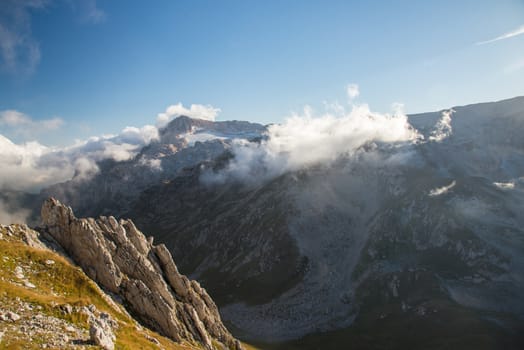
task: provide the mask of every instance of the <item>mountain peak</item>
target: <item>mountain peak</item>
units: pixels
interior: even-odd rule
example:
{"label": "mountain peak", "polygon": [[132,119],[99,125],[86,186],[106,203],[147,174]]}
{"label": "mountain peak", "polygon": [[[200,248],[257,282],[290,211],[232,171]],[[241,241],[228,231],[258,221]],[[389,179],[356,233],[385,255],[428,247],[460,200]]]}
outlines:
{"label": "mountain peak", "polygon": [[167,144],[178,144],[182,138],[191,134],[203,134],[207,135],[206,140],[215,138],[220,139],[248,138],[260,136],[266,129],[262,124],[234,120],[232,121],[215,121],[193,118],[182,115],[169,122],[160,132],[160,143]]}
{"label": "mountain peak", "polygon": [[185,115],[181,115],[169,122],[163,130],[163,131],[167,131],[176,132],[181,134],[183,133],[190,132],[194,126],[202,124],[201,122],[208,123],[213,123],[210,121],[199,119],[195,119]]}

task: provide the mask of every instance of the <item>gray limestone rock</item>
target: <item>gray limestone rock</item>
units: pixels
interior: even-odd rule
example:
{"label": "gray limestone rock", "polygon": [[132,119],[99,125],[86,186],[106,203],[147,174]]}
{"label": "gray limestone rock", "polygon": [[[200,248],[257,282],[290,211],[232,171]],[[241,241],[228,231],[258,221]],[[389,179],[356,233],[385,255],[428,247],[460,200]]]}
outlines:
{"label": "gray limestone rock", "polygon": [[[187,277],[180,274],[168,250],[162,245],[154,246],[135,226],[130,220],[116,220],[113,216],[96,219],[79,219],[74,216],[72,209],[61,204],[57,199],[49,198],[43,205],[41,214],[45,229],[72,257],[84,270],[87,274],[107,290],[122,297],[130,309],[144,324],[177,341],[199,342],[207,349],[214,349],[213,343],[218,342],[231,349],[241,349],[241,345],[227,330],[223,324],[215,304],[204,289],[195,281],[190,281]],[[109,338],[103,327],[94,322],[90,332],[95,343],[107,349],[112,349],[105,341]]]}
{"label": "gray limestone rock", "polygon": [[106,313],[101,313],[99,317],[92,317],[89,322],[91,323],[89,332],[91,341],[105,350],[114,350],[115,346],[114,343],[116,338],[113,332],[112,325],[113,322]]}

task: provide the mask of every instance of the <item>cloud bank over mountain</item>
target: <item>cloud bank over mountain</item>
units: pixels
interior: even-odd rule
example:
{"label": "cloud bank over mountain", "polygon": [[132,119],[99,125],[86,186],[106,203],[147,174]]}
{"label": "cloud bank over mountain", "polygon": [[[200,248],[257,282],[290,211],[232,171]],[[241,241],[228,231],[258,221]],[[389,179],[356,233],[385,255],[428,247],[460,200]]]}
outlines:
{"label": "cloud bank over mountain", "polygon": [[[0,163],[4,166],[0,170],[0,189],[16,190],[34,192],[52,184],[69,180],[74,176],[77,180],[87,179],[99,171],[97,162],[106,159],[111,159],[118,162],[131,159],[145,146],[159,139],[159,129],[165,126],[171,120],[181,115],[186,115],[196,119],[214,120],[220,109],[208,106],[192,104],[188,109],[180,103],[167,107],[165,112],[158,114],[157,125],[146,125],[142,127],[127,126],[119,134],[111,135],[94,136],[65,147],[49,147],[37,141],[39,135],[48,131],[60,129],[64,124],[61,118],[54,118],[43,120],[35,120],[23,113],[15,110],[8,110],[0,111],[0,125],[4,130],[8,130],[14,135],[20,136],[28,141],[17,144],[7,137],[0,134]],[[153,160],[152,166],[159,167]]]}
{"label": "cloud bank over mountain", "polygon": [[[371,111],[368,105],[352,103],[358,95],[358,85],[347,87],[349,107],[338,105],[319,114],[306,105],[302,113],[293,114],[281,124],[269,125],[261,140],[251,140],[247,137],[230,139],[233,157],[220,172],[205,171],[201,178],[204,183],[221,183],[230,179],[243,181],[247,183],[267,180],[285,173],[317,165],[328,165],[343,157],[351,157],[365,151],[373,150],[378,144],[398,148],[390,157],[396,161],[405,161],[409,155],[409,146],[417,142],[422,142],[423,137],[409,122],[401,108],[395,108],[392,113],[379,113]],[[17,144],[0,134],[0,160],[3,166],[0,170],[0,188],[5,189],[34,192],[50,185],[72,179],[87,180],[99,171],[98,162],[108,159],[118,162],[130,160],[145,146],[159,139],[159,130],[181,114],[197,119],[214,120],[221,110],[212,106],[194,104],[187,108],[179,103],[171,106],[157,116],[157,126],[147,125],[140,128],[129,126],[116,135],[95,136],[66,147],[48,147],[35,140]],[[0,112],[0,124],[26,129],[54,129],[61,126],[60,119],[35,121],[22,113],[13,110]],[[430,137],[430,141],[440,141],[451,135],[451,112],[445,112]],[[149,159],[150,167],[162,171],[159,159]],[[27,132],[31,137],[36,134]],[[187,147],[195,146],[189,143]]]}
{"label": "cloud bank over mountain", "polygon": [[[317,116],[311,108],[306,107],[302,114],[296,114],[288,118],[281,124],[273,124],[268,127],[267,138],[259,142],[251,142],[244,140],[236,140],[232,150],[234,157],[225,170],[218,173],[207,173],[202,177],[205,182],[221,182],[231,178],[248,182],[261,180],[275,177],[289,171],[293,171],[319,164],[329,164],[341,157],[351,156],[359,152],[363,147],[368,146],[372,147],[374,143],[401,144],[412,144],[423,137],[409,124],[407,116],[399,111],[392,114],[384,114],[372,112],[367,105],[353,105],[348,113],[342,106],[338,106],[337,111],[332,113],[325,113]],[[359,94],[351,94],[352,99]]]}
{"label": "cloud bank over mountain", "polygon": [[109,135],[98,137],[92,137],[85,141],[80,141],[73,145],[62,148],[48,147],[36,141],[32,141],[20,144],[16,144],[0,134],[0,162],[2,166],[0,173],[0,188],[5,189],[35,192],[46,186],[71,179],[76,174],[79,179],[88,177],[99,170],[96,162],[106,159],[112,159],[116,161],[123,161],[131,158],[144,146],[158,138],[158,129],[150,124],[141,128],[127,127],[118,135]]}

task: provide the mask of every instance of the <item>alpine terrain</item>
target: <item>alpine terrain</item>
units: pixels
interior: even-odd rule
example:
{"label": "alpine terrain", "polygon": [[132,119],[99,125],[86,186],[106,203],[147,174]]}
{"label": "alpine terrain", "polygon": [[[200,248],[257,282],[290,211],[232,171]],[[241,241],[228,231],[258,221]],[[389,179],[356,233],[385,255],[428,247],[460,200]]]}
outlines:
{"label": "alpine terrain", "polygon": [[[162,257],[172,255],[182,273],[200,281],[217,303],[224,320],[235,335],[269,349],[340,349],[340,344],[355,344],[356,348],[518,349],[524,346],[524,97],[497,102],[476,104],[432,113],[410,115],[403,121],[392,116],[380,117],[365,112],[357,124],[341,124],[331,129],[314,126],[326,135],[304,146],[303,139],[279,124],[266,126],[244,122],[212,122],[180,116],[160,130],[160,138],[142,149],[131,161],[105,161],[91,178],[80,177],[43,189],[40,200],[52,196],[75,209],[80,216],[114,215],[131,218],[139,229],[155,234],[155,240],[164,244],[168,249],[153,248],[144,241],[135,247],[155,252],[153,267],[166,265]],[[67,219],[76,230],[92,228],[134,231],[134,225],[110,219],[79,222]],[[117,282],[101,283],[111,291],[123,287],[125,298],[138,298],[129,288],[134,282],[121,279],[116,272]],[[222,328],[208,332],[227,344],[234,344]],[[161,319],[156,321],[163,333],[168,333]],[[102,271],[91,272],[98,280]],[[292,130],[306,130],[305,124]]]}

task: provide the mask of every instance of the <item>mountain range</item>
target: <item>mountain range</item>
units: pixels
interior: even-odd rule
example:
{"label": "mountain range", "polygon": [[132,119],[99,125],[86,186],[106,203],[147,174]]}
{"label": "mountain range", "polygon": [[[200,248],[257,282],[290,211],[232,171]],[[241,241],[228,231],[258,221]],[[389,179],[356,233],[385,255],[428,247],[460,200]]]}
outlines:
{"label": "mountain range", "polygon": [[[138,228],[151,234],[169,250],[182,273],[201,282],[215,300],[224,321],[235,336],[269,349],[339,349],[341,343],[363,348],[442,348],[473,349],[522,348],[524,339],[524,161],[524,96],[508,100],[457,107],[442,111],[408,116],[400,131],[406,135],[390,141],[381,129],[356,128],[339,140],[337,130],[329,130],[330,138],[299,148],[286,147],[296,140],[276,127],[238,121],[214,122],[180,116],[161,129],[159,139],[144,147],[133,159],[121,162],[107,160],[99,163],[99,172],[87,178],[83,175],[43,189],[39,195],[11,194],[11,200],[39,207],[44,199],[51,196],[72,207],[81,216],[111,215],[131,218]],[[323,157],[291,166],[295,160],[324,149],[325,143],[333,143],[338,149],[328,160]],[[376,119],[373,114],[363,116],[361,124]]]}

